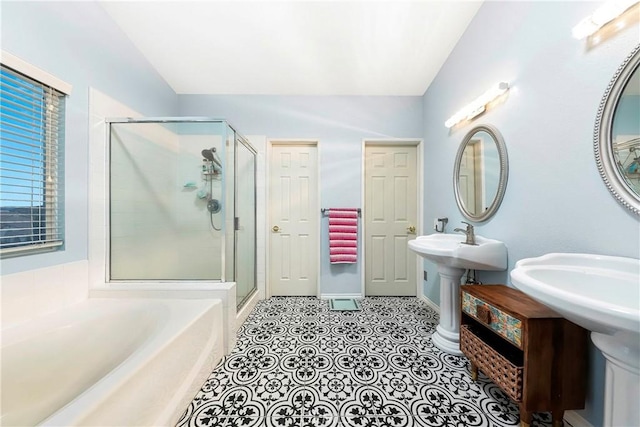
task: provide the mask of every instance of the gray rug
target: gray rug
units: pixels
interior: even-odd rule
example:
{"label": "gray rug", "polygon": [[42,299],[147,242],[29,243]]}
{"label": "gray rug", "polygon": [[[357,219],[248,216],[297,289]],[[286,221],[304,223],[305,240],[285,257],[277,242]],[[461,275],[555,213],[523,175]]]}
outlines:
{"label": "gray rug", "polygon": [[329,300],[329,307],[330,311],[360,311],[361,309],[359,304],[357,300],[352,298],[348,298],[342,299],[338,298],[334,298]]}

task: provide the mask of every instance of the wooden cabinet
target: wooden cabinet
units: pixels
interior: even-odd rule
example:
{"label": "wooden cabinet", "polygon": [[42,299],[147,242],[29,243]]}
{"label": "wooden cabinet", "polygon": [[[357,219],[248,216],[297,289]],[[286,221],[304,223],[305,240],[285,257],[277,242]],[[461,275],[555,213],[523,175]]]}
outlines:
{"label": "wooden cabinet", "polygon": [[525,427],[530,424],[533,412],[552,412],[554,427],[562,426],[564,411],[568,409],[583,409],[585,400],[587,357],[587,331],[567,320],[552,310],[529,297],[520,291],[503,285],[466,285],[461,287],[461,324],[460,341],[461,351],[470,359],[472,379],[477,379],[478,369],[491,379],[512,399],[519,404],[521,425]]}

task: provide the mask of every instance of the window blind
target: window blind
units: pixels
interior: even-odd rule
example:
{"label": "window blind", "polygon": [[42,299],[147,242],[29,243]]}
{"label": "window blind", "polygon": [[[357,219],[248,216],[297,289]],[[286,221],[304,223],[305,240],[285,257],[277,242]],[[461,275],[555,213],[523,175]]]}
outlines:
{"label": "window blind", "polygon": [[26,252],[59,249],[63,244],[64,238],[63,181],[64,113],[65,99],[64,94],[2,65],[0,75],[0,255],[5,256],[22,254]]}

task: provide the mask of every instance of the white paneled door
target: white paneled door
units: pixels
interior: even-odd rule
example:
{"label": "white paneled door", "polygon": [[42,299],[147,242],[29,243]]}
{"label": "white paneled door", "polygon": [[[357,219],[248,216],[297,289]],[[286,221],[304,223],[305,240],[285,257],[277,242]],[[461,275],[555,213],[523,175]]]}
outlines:
{"label": "white paneled door", "polygon": [[460,164],[459,177],[459,193],[467,210],[474,215],[482,215],[482,169],[481,165],[482,155],[480,149],[481,145],[479,140],[470,140],[463,153]]}
{"label": "white paneled door", "polygon": [[271,152],[269,189],[270,221],[270,245],[269,260],[270,294],[274,296],[317,296],[318,259],[319,255],[318,224],[320,213],[318,202],[318,182],[317,145],[273,144]]}
{"label": "white paneled door", "polygon": [[408,249],[407,242],[416,237],[417,211],[418,196],[417,191],[417,146],[385,145],[365,145],[365,246],[366,259],[365,272],[365,293],[369,296],[415,296],[417,288],[416,275],[417,268],[415,254]]}

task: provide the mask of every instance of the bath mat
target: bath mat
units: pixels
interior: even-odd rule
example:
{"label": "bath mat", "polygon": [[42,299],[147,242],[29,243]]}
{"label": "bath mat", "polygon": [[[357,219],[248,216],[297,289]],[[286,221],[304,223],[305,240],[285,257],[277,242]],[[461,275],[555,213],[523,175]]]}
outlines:
{"label": "bath mat", "polygon": [[360,311],[361,309],[359,304],[356,299],[351,298],[345,299],[334,298],[330,299],[329,306],[331,311]]}

